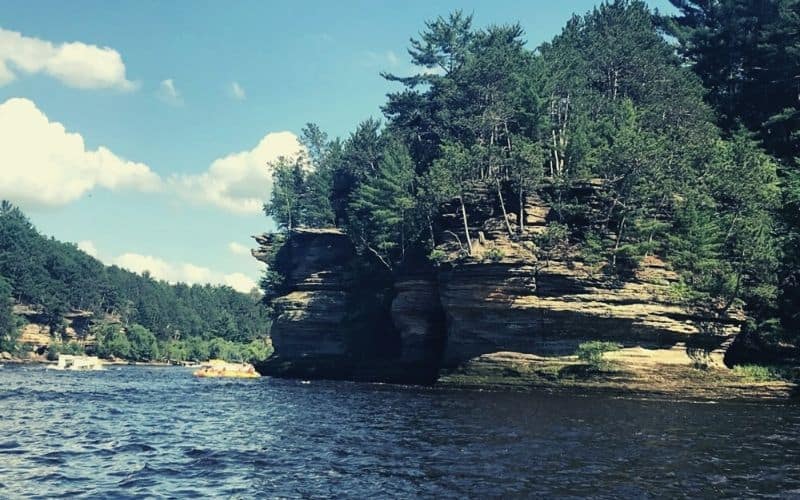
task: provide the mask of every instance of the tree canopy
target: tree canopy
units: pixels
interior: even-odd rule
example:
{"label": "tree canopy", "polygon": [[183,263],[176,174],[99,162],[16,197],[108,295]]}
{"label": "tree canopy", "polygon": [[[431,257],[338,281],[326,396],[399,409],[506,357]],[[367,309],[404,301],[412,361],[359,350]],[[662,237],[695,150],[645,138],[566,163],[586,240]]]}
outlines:
{"label": "tree canopy", "polygon": [[[268,314],[260,299],[225,286],[174,284],[156,280],[147,273],[140,275],[115,266],[105,266],[73,245],[40,235],[21,210],[7,202],[0,204],[0,334],[4,334],[6,297],[41,309],[54,333],[60,333],[64,324],[64,314],[72,310],[90,311],[99,319],[109,317],[131,327],[127,333],[138,338],[145,334],[132,325],[139,325],[160,341],[193,338],[209,339],[217,337],[236,342],[247,342],[267,336],[269,328]],[[138,353],[138,358],[149,358],[153,353]]]}
{"label": "tree canopy", "polygon": [[[629,273],[648,255],[658,255],[680,273],[684,301],[721,311],[743,303],[757,320],[768,319],[788,296],[788,280],[798,284],[798,207],[800,179],[796,166],[798,58],[798,0],[727,0],[711,2],[673,0],[680,13],[672,17],[660,17],[639,0],[617,0],[604,2],[587,14],[574,16],[553,40],[531,50],[518,23],[476,28],[472,16],[459,11],[427,22],[418,37],[411,39],[408,54],[418,73],[409,75],[382,74],[399,89],[389,93],[382,109],[386,121],[364,120],[345,140],[330,140],[313,125],[306,128],[307,170],[293,166],[296,177],[288,176],[281,164],[274,165],[276,188],[270,206],[287,205],[284,190],[309,203],[290,219],[275,217],[282,227],[338,225],[344,229],[359,250],[376,255],[390,270],[402,267],[409,257],[436,248],[436,226],[445,207],[456,207],[461,230],[452,233],[461,242],[464,255],[473,253],[472,214],[481,195],[497,197],[509,238],[543,244],[525,232],[522,208],[528,196],[540,197],[553,208],[548,220],[560,247],[577,248],[586,260],[600,264],[611,276]],[[573,187],[582,183],[597,186],[598,196],[590,203],[573,195]],[[326,217],[308,216],[318,206]],[[792,271],[780,265],[793,258]]]}

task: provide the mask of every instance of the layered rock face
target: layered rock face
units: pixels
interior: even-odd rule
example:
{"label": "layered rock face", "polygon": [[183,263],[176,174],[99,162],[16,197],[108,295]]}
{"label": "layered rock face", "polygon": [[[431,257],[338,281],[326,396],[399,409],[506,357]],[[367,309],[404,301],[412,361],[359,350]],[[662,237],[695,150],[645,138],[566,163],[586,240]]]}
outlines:
{"label": "layered rock face", "polygon": [[[655,256],[646,257],[634,273],[624,279],[609,277],[574,254],[542,257],[531,242],[546,229],[549,208],[536,197],[528,197],[521,209],[508,210],[508,221],[517,231],[511,236],[495,205],[484,204],[469,215],[473,244],[471,255],[464,256],[463,224],[459,213],[445,211],[441,221],[437,248],[448,256],[448,263],[433,271],[395,275],[388,298],[368,303],[364,299],[373,295],[351,270],[360,259],[346,235],[335,229],[293,230],[281,252],[288,265],[286,293],[273,302],[278,312],[271,331],[277,355],[261,368],[266,374],[371,380],[432,382],[442,373],[446,382],[456,380],[452,374],[470,375],[472,381],[481,379],[482,366],[492,372],[514,373],[522,359],[528,361],[530,370],[562,368],[578,363],[574,354],[581,343],[594,340],[617,342],[623,349],[615,359],[616,366],[651,374],[637,379],[640,387],[663,367],[686,366],[723,367],[723,354],[739,331],[743,318],[736,310],[721,316],[687,308],[670,293],[679,277]],[[354,311],[373,310],[376,320],[353,322]],[[271,243],[270,236],[256,238],[264,248],[254,253],[258,258]],[[377,351],[390,338],[398,344],[396,349]],[[521,236],[517,224],[520,216],[525,221]],[[481,198],[491,200],[491,193],[480,193]],[[391,323],[381,322],[391,314]],[[520,356],[496,355],[511,352]]]}
{"label": "layered rock face", "polygon": [[391,316],[395,327],[399,333],[401,344],[401,358],[407,362],[414,363],[438,365],[445,340],[445,330],[444,315],[439,298],[438,283],[435,275],[404,276],[395,283],[395,290],[396,294],[391,305]]}
{"label": "layered rock face", "polygon": [[[547,230],[550,208],[537,196],[527,196],[521,209],[508,210],[508,221],[515,235],[510,235],[497,200],[489,190],[478,195],[483,202],[472,212],[470,230],[475,236],[471,255],[440,271],[438,279],[440,301],[446,316],[446,345],[442,362],[445,369],[453,369],[483,354],[507,351],[554,357],[572,355],[581,343],[594,340],[615,342],[625,347],[639,346],[650,349],[672,349],[676,346],[686,354],[687,363],[721,366],[724,352],[739,332],[743,318],[737,310],[721,316],[685,307],[670,292],[679,277],[655,256],[646,257],[632,274],[623,279],[604,275],[602,271],[584,262],[579,254],[569,249],[543,256],[534,243],[536,237]],[[445,240],[438,247],[452,255],[464,246],[454,235],[464,232],[454,206],[443,214]],[[574,187],[573,194],[592,210],[599,187],[597,183],[588,182]],[[523,222],[521,231],[518,222],[521,217]]]}
{"label": "layered rock face", "polygon": [[[349,352],[343,326],[350,292],[346,270],[356,253],[348,238],[337,229],[308,230],[294,230],[285,245],[281,246],[279,259],[286,263],[286,294],[274,300],[273,305],[276,315],[273,320],[271,335],[276,353],[281,360],[300,362],[312,360],[331,360],[335,363],[337,358],[346,358]],[[275,243],[275,235],[263,235],[255,237],[261,248],[252,253],[257,259],[264,260]]]}
{"label": "layered rock face", "polygon": [[[30,345],[34,352],[43,352],[55,339],[51,330],[47,323],[47,318],[39,308],[25,304],[16,304],[13,309],[14,314],[25,318],[26,322],[20,329],[19,343]],[[63,315],[65,326],[59,340],[66,342],[76,342],[85,348],[92,348],[96,341],[91,331],[91,327],[95,319],[93,314],[88,311],[72,310]]]}
{"label": "layered rock face", "polygon": [[447,318],[447,341],[443,363],[447,367],[454,367],[482,354],[503,351],[510,351],[547,356],[561,356],[573,354],[580,343],[592,340],[612,341],[625,346],[639,346],[652,349],[669,348],[681,342],[687,348],[687,355],[705,359],[697,361],[705,364],[721,362],[721,357],[712,355],[728,345],[739,330],[739,319],[734,317],[718,318],[687,310],[669,298],[669,285],[677,278],[654,257],[646,260],[636,277],[618,286],[614,286],[590,275],[579,263],[568,267],[562,263],[551,263],[542,270],[536,266],[507,262],[465,265],[442,273],[440,279],[440,299]]}
{"label": "layered rock face", "polygon": [[[257,367],[263,374],[278,376],[408,382],[422,380],[417,369],[408,370],[408,364],[426,359],[426,343],[421,341],[418,349],[411,349],[407,354],[400,352],[398,331],[391,322],[390,309],[391,298],[384,288],[382,278],[363,270],[363,258],[358,256],[348,237],[337,228],[322,229],[297,229],[290,231],[275,260],[285,276],[284,294],[271,302],[275,311],[271,333],[275,355]],[[260,246],[252,255],[264,261],[269,261],[276,235],[264,235],[255,237]],[[414,292],[407,294],[409,308],[416,308],[420,302]],[[412,320],[409,324],[409,335],[414,336]],[[397,308],[404,309],[400,300]],[[431,319],[423,313],[421,318]]]}

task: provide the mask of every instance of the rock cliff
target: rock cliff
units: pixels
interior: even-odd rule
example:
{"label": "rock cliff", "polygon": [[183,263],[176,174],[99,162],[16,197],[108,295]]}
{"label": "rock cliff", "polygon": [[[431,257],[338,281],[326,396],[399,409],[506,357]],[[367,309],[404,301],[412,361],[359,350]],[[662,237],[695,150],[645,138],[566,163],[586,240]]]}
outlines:
{"label": "rock cliff", "polygon": [[[658,259],[648,258],[633,278],[620,284],[594,277],[578,262],[568,266],[561,262],[551,263],[543,269],[521,263],[504,262],[468,264],[440,273],[440,300],[447,317],[447,341],[443,363],[448,368],[483,354],[500,351],[511,351],[550,356],[573,354],[580,343],[592,340],[611,341],[626,346],[640,346],[653,349],[670,348],[678,342],[697,349],[686,351],[696,357],[709,355],[727,347],[740,328],[740,318],[733,316],[719,317],[687,309],[670,298],[669,285],[677,279]],[[719,364],[722,357],[712,356],[702,362]]]}
{"label": "rock cliff", "polygon": [[[280,250],[282,259],[289,263],[284,272],[287,284],[287,293],[273,301],[275,316],[271,332],[273,344],[280,355],[289,358],[313,357],[317,358],[347,356],[348,350],[342,327],[345,316],[349,290],[345,271],[355,254],[352,244],[338,229],[324,230],[302,230],[293,232],[287,242]],[[256,237],[264,252],[276,242],[268,235]]]}
{"label": "rock cliff", "polygon": [[274,311],[271,335],[276,354],[256,367],[264,374],[289,377],[404,381],[419,381],[420,375],[401,366],[400,340],[390,317],[391,279],[373,271],[356,252],[348,237],[337,228],[322,229],[297,229],[290,231],[285,244],[275,235],[254,236],[260,247],[253,252],[254,257],[280,269],[285,279],[281,289],[281,295],[271,302]]}
{"label": "rock cliff", "polygon": [[[447,226],[457,222],[456,214],[444,214],[440,235],[454,235],[441,238],[439,247],[449,261],[432,272],[402,273],[391,278],[390,289],[377,287],[353,271],[360,258],[345,234],[336,229],[293,230],[281,250],[287,278],[285,293],[274,301],[276,312],[272,333],[276,355],[258,369],[272,375],[409,382],[439,382],[466,386],[481,385],[501,374],[505,384],[515,379],[526,385],[551,385],[562,377],[572,377],[567,385],[582,386],[581,378],[574,379],[577,347],[583,342],[597,340],[616,342],[622,349],[606,356],[613,360],[618,388],[670,385],[676,392],[698,393],[703,370],[725,370],[723,358],[745,319],[736,309],[722,316],[683,306],[673,295],[671,286],[678,276],[656,257],[647,257],[632,274],[622,279],[609,277],[572,255],[540,260],[525,239],[510,235],[494,207],[483,207],[470,229],[476,235],[472,254],[464,257],[463,244]],[[542,233],[549,209],[534,197],[521,210],[527,236]],[[266,235],[255,238],[262,247],[253,253],[257,257],[267,254],[274,237]],[[367,308],[371,311],[370,321],[356,320]],[[587,388],[604,378],[593,376]],[[726,387],[735,387],[736,381],[726,380]],[[519,216],[509,216],[514,224]]]}
{"label": "rock cliff", "polygon": [[[19,342],[28,346],[35,352],[43,353],[50,344],[55,340],[52,329],[48,324],[48,320],[45,314],[39,308],[26,304],[15,304],[13,310],[14,314],[23,318],[25,322],[20,328]],[[90,311],[72,310],[63,315],[64,325],[63,330],[60,334],[58,340],[65,342],[75,342],[86,348],[91,348],[95,343],[95,338],[91,331],[91,326],[94,320],[94,316]]]}

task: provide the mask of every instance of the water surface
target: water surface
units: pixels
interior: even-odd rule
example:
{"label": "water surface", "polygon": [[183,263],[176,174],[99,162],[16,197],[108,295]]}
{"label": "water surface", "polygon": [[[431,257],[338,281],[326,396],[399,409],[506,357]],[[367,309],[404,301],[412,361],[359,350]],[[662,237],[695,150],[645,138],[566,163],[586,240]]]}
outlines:
{"label": "water surface", "polygon": [[248,380],[194,379],[188,369],[130,367],[87,373],[49,371],[40,366],[7,366],[0,370],[0,497],[16,498],[91,497],[361,497],[498,497],[543,495],[617,497],[744,496],[800,497],[800,406],[767,404],[711,404],[613,399],[603,397],[454,391],[340,382],[303,382],[272,379]]}

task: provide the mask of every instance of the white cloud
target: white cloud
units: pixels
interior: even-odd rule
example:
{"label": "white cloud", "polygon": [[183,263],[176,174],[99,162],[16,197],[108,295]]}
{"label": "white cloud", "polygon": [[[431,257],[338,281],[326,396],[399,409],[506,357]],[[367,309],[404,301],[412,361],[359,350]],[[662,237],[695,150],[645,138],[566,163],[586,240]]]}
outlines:
{"label": "white cloud", "polygon": [[92,241],[88,240],[78,242],[77,247],[84,252],[93,257],[98,258],[98,251],[95,245]]}
{"label": "white cloud", "polygon": [[391,50],[383,52],[366,51],[367,63],[371,66],[377,66],[395,68],[400,65],[401,61],[395,52]]}
{"label": "white cloud", "polygon": [[80,42],[73,42],[57,44],[0,28],[0,86],[14,81],[20,73],[32,74],[43,73],[55,78],[68,86],[85,89],[112,88],[125,91],[134,90],[138,85],[126,79],[126,69],[121,56],[116,50],[108,47],[100,47]]}
{"label": "white cloud", "polygon": [[230,93],[233,98],[237,100],[246,100],[246,93],[239,83],[234,81],[230,85]]}
{"label": "white cloud", "polygon": [[92,189],[99,187],[115,190],[130,189],[141,191],[157,191],[161,185],[161,178],[145,164],[126,160],[116,155],[104,146],[88,151],[81,134],[68,132],[62,124],[50,120],[31,100],[13,97],[0,105],[0,197],[24,206],[61,206],[76,200]]}
{"label": "white cloud", "polygon": [[248,247],[237,242],[230,242],[228,245],[229,250],[234,254],[239,255],[245,255],[250,256],[250,250]]}
{"label": "white cloud", "polygon": [[183,198],[199,203],[209,204],[237,214],[260,214],[264,202],[269,198],[272,186],[272,173],[267,164],[276,160],[281,156],[293,157],[301,151],[302,147],[297,137],[291,132],[268,133],[253,149],[232,154],[215,160],[204,173],[193,175],[174,175],[169,180],[170,186]]}
{"label": "white cloud", "polygon": [[223,277],[225,284],[238,291],[246,293],[250,292],[253,288],[257,288],[257,284],[249,277],[242,273],[231,273],[233,274],[228,274]]}
{"label": "white cloud", "polygon": [[183,99],[180,93],[175,86],[174,80],[170,78],[162,81],[159,85],[159,88],[156,94],[162,101],[174,106],[179,106],[183,104]]}
{"label": "white cloud", "polygon": [[258,286],[253,279],[242,273],[225,274],[214,271],[208,268],[185,262],[169,262],[157,257],[128,252],[113,259],[111,263],[137,273],[149,272],[154,278],[172,283],[202,284],[206,283],[229,286],[240,292],[246,293]]}
{"label": "white cloud", "polygon": [[445,70],[438,66],[430,68],[423,66],[412,65],[411,66],[411,73],[414,74],[432,75],[445,76]]}

